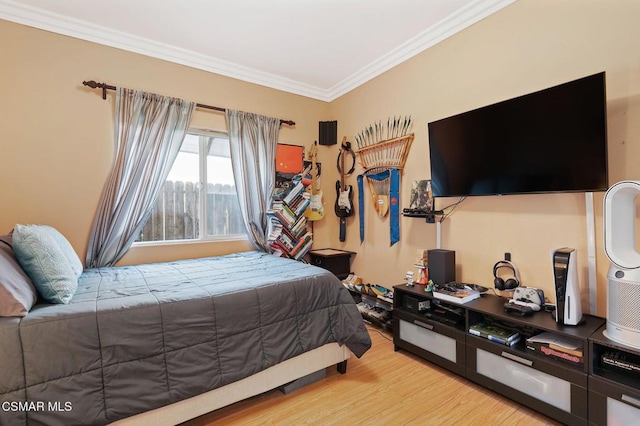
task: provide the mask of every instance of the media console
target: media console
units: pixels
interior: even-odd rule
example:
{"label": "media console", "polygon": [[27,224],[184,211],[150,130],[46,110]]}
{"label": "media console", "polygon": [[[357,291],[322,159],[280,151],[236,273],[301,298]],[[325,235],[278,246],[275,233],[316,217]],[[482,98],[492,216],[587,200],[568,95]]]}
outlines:
{"label": "media console", "polygon": [[[557,324],[551,313],[541,311],[525,317],[506,313],[504,309],[505,298],[493,295],[484,295],[480,298],[464,304],[447,303],[433,298],[424,285],[416,284],[412,288],[403,284],[394,287],[393,335],[395,350],[406,350],[472,381],[566,424],[604,424],[601,418],[592,419],[594,407],[590,407],[594,380],[606,380],[612,377],[597,378],[592,375],[599,364],[594,364],[591,359],[594,347],[602,353],[604,344],[601,340],[594,341],[589,338],[605,325],[604,319],[584,314],[584,322],[577,326],[565,326]],[[526,339],[544,332],[553,337],[578,343],[580,357],[569,356],[557,357],[527,348]],[[469,328],[482,322],[518,331],[521,339],[511,344],[503,344],[469,333]],[[629,384],[640,385],[640,379]]]}

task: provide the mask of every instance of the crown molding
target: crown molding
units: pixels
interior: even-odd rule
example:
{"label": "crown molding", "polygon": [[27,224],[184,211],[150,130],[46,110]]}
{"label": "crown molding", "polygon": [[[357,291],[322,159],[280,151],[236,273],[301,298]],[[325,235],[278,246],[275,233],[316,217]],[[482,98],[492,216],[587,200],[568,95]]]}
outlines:
{"label": "crown molding", "polygon": [[0,18],[28,26],[100,44],[218,74],[248,82],[319,100],[327,102],[327,91],[313,86],[230,62],[211,57],[173,46],[86,22],[8,0],[0,0]]}
{"label": "crown molding", "polygon": [[325,89],[289,79],[230,62],[214,58],[184,49],[82,21],[9,0],[0,0],[0,18],[28,26],[124,50],[206,71],[302,96],[327,102],[334,100],[388,70],[517,0],[477,0],[469,5],[406,42],[397,48],[366,66],[329,89]]}
{"label": "crown molding", "polygon": [[377,59],[340,82],[328,90],[327,97],[331,101],[343,95],[414,56],[487,17],[501,9],[513,3],[518,0],[477,0],[463,8],[410,39],[387,54]]}

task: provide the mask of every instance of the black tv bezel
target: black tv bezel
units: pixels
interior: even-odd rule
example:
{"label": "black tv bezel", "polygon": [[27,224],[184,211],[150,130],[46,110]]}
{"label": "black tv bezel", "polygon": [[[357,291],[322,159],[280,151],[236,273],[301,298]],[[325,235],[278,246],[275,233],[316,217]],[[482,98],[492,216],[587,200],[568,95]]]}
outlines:
{"label": "black tv bezel", "polygon": [[[459,193],[457,192],[443,195],[437,194],[437,186],[433,185],[433,198],[467,197],[501,196],[512,195],[543,194],[605,192],[609,186],[608,138],[607,108],[606,89],[606,71],[597,73],[593,74],[533,92],[528,93],[501,101],[456,114],[440,119],[429,122],[427,131],[429,136],[430,172],[433,170],[433,153],[431,143],[431,125],[446,120],[455,119],[466,114],[471,114],[492,107],[510,103],[510,102],[533,96],[539,95],[550,90],[557,89],[576,82],[590,78],[601,77],[604,101],[603,105],[604,141],[604,151],[605,181],[603,187],[574,189],[543,190],[495,192],[473,193]],[[431,178],[433,183],[433,172]]]}

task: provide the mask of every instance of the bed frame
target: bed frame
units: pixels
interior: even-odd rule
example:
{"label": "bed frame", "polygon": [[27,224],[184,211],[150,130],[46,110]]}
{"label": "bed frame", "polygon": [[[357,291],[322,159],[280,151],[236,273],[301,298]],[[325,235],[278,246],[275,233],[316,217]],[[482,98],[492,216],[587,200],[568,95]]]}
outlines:
{"label": "bed frame", "polygon": [[336,364],[339,372],[343,374],[346,372],[346,364],[351,354],[347,348],[336,343],[330,343],[302,354],[241,380],[199,395],[118,421],[111,424],[121,426],[155,425],[162,426],[172,426],[221,408],[279,387]]}

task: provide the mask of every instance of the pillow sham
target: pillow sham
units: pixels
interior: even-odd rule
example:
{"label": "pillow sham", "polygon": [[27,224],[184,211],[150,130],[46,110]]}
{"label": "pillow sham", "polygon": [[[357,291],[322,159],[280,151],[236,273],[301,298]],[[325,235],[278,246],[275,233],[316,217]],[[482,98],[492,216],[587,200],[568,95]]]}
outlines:
{"label": "pillow sham", "polygon": [[69,260],[69,253],[61,247],[50,226],[38,225],[23,225],[17,224],[13,233],[13,250],[18,261],[31,280],[42,297],[49,302],[65,304],[69,302],[77,290],[79,274],[74,268]]}
{"label": "pillow sham", "polygon": [[37,292],[31,281],[19,264],[14,254],[12,247],[12,235],[0,236],[0,317],[25,317],[37,300]]}
{"label": "pillow sham", "polygon": [[59,231],[54,228],[50,226],[44,225],[32,225],[41,227],[43,231],[47,232],[52,236],[67,259],[70,265],[77,277],[81,275],[83,271],[83,267],[82,263],[71,245],[65,237]]}

